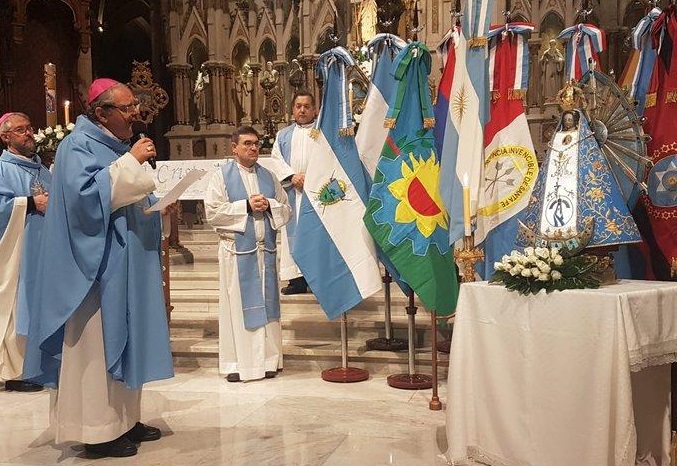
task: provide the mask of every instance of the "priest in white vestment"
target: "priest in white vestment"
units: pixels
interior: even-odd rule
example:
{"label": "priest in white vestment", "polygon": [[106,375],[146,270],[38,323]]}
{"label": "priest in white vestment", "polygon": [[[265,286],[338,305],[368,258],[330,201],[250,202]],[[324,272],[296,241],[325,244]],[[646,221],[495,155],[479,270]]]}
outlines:
{"label": "priest in white vestment", "polygon": [[297,228],[306,170],[311,155],[311,148],[316,146],[315,141],[310,136],[317,113],[314,96],[306,91],[299,91],[294,96],[292,103],[292,111],[295,123],[279,131],[272,149],[270,161],[266,161],[266,165],[275,175],[287,193],[293,214],[293,218],[282,231],[280,258],[280,280],[289,280],[289,285],[281,290],[282,294],[295,294],[308,292],[308,285],[299,268],[292,257],[292,252],[297,238],[295,232]]}
{"label": "priest in white vestment", "polygon": [[237,129],[232,136],[232,150],[236,159],[225,164],[211,175],[205,199],[206,219],[220,236],[218,255],[220,276],[219,317],[219,369],[229,382],[235,382],[274,377],[282,367],[282,346],[276,251],[276,232],[292,217],[286,194],[277,179],[266,169],[257,163],[260,143],[258,133],[253,128],[245,126]]}

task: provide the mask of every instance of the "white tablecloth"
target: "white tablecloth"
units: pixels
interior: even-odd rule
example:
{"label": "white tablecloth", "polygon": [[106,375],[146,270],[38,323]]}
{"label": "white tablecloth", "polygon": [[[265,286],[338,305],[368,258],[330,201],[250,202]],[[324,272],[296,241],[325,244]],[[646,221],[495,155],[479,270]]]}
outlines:
{"label": "white tablecloth", "polygon": [[453,464],[525,465],[540,466],[620,466],[638,464],[669,466],[670,435],[670,362],[677,361],[677,287],[676,283],[623,280],[596,290],[573,290],[526,296],[483,282],[462,285],[454,324],[448,380],[447,434],[449,446],[447,457]]}

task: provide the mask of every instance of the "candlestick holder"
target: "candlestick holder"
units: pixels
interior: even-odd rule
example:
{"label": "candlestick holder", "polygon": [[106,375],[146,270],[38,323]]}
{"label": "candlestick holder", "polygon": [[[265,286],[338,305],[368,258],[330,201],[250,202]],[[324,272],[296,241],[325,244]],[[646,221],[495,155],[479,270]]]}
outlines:
{"label": "candlestick holder", "polygon": [[474,247],[474,233],[468,236],[464,236],[463,241],[463,249],[455,249],[454,257],[457,260],[461,267],[462,272],[462,282],[471,282],[475,281],[474,265],[478,262],[484,260],[484,251],[480,248]]}

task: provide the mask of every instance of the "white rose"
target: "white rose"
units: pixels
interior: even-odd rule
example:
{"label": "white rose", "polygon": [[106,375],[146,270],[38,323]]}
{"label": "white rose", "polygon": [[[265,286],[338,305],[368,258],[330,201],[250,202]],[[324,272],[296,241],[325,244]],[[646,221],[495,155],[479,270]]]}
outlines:
{"label": "white rose", "polygon": [[62,126],[59,124],[57,124],[54,129],[57,132],[59,132],[63,130]]}
{"label": "white rose", "polygon": [[49,135],[53,133],[53,129],[51,127],[47,127],[46,129],[45,127],[44,133],[47,135]]}
{"label": "white rose", "polygon": [[512,264],[508,263],[503,265],[503,269],[506,271],[510,271],[513,267]]}
{"label": "white rose", "polygon": [[551,276],[553,280],[559,280],[562,278],[562,274],[558,271],[557,270],[553,270],[551,273]]}
{"label": "white rose", "polygon": [[551,267],[548,265],[544,263],[543,267],[539,267],[539,270],[543,273],[547,274],[548,273],[551,271]]}
{"label": "white rose", "polygon": [[531,270],[533,276],[537,277],[541,273],[538,267],[532,267]]}
{"label": "white rose", "polygon": [[539,247],[535,249],[535,254],[539,257],[543,259],[548,259],[549,257],[549,251],[547,248]]}
{"label": "white rose", "polygon": [[516,250],[512,250],[510,254],[511,257],[514,258],[519,257],[521,254]]}
{"label": "white rose", "polygon": [[56,137],[58,140],[62,140],[63,139],[65,135],[64,132],[60,131],[57,131],[56,133]]}
{"label": "white rose", "polygon": [[526,256],[530,256],[534,254],[534,248],[532,247],[528,247],[524,249],[524,253]]}
{"label": "white rose", "polygon": [[520,272],[523,277],[530,277],[532,276],[532,272],[531,269],[527,268],[526,268]]}
{"label": "white rose", "polygon": [[510,256],[506,255],[503,255],[501,261],[505,264],[509,263],[510,259],[511,259]]}
{"label": "white rose", "polygon": [[542,281],[544,282],[549,280],[549,275],[546,273],[542,273],[540,274],[539,274],[537,279],[538,281]]}
{"label": "white rose", "polygon": [[518,270],[516,267],[509,270],[509,273],[512,275],[510,276],[515,276],[519,274],[520,272],[516,271]]}
{"label": "white rose", "polygon": [[75,124],[71,122],[70,124],[69,122],[67,126],[66,124],[66,128],[68,131],[72,131],[75,127]]}
{"label": "white rose", "polygon": [[498,271],[504,270],[504,264],[501,262],[495,262],[494,265],[494,269]]}
{"label": "white rose", "polygon": [[511,271],[511,274],[514,270],[515,272],[514,276],[515,275],[520,274],[524,268],[521,264],[516,264]]}
{"label": "white rose", "polygon": [[553,263],[558,266],[563,264],[563,260],[562,256],[558,255],[556,255],[553,259]]}
{"label": "white rose", "polygon": [[559,248],[553,247],[550,250],[550,256],[553,260],[559,253]]}
{"label": "white rose", "polygon": [[39,134],[34,135],[34,140],[37,142],[35,143],[40,143],[44,140],[45,136],[45,135],[41,133],[37,133]]}

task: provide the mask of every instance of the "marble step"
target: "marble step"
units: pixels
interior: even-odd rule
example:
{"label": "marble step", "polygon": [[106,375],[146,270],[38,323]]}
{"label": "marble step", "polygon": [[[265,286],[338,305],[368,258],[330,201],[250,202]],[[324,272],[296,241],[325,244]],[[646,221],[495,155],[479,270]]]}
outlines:
{"label": "marble step", "polygon": [[[341,366],[341,349],[340,342],[328,342],[312,340],[298,340],[291,342],[283,339],[283,352],[285,364],[299,364],[318,365],[328,367]],[[180,338],[172,337],[172,350],[176,364],[181,366],[200,367],[218,367],[218,341],[216,337],[200,339]],[[408,352],[373,351],[367,349],[362,341],[349,341],[347,353],[348,365],[373,370],[379,370],[384,366],[389,366],[393,373],[408,373]],[[432,354],[430,347],[419,348],[414,351],[415,357],[415,372],[429,373],[432,362]],[[446,380],[447,355],[438,353],[438,367],[440,380]]]}

